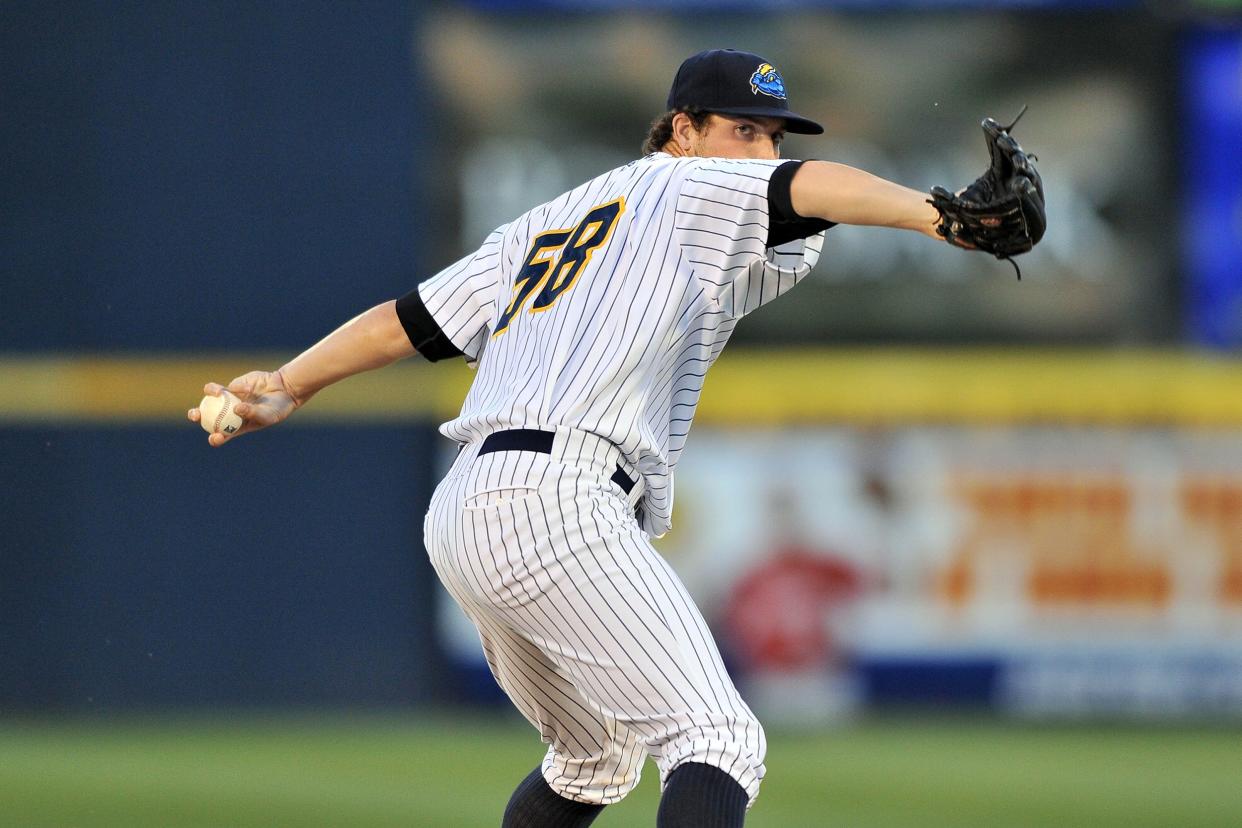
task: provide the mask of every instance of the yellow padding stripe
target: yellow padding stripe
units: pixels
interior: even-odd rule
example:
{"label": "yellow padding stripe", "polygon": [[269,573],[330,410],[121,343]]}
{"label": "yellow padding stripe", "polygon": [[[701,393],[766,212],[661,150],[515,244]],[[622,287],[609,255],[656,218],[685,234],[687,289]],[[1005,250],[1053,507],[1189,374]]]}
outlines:
{"label": "yellow padding stripe", "polygon": [[860,423],[951,422],[982,423],[1037,422],[1098,424],[1129,423],[1217,426],[1242,425],[1242,361],[1189,353],[1163,352],[1048,350],[939,350],[844,349],[745,353],[734,360],[727,353],[708,377],[700,421],[766,423],[834,421]]}
{"label": "yellow padding stripe", "polygon": [[[0,423],[71,422],[170,422],[183,420],[187,410],[202,398],[202,386],[209,381],[224,383],[253,369],[276,369],[293,355],[257,353],[188,358],[175,356],[109,357],[0,357]],[[322,391],[291,422],[339,421],[394,422],[433,418],[459,407],[470,380],[470,372],[461,364],[441,367],[417,358],[383,370],[360,375]]]}
{"label": "yellow padding stripe", "polygon": [[[836,422],[857,424],[970,423],[1161,424],[1195,426],[1242,426],[1242,360],[1176,352],[1048,350],[993,350],[815,349],[752,351],[738,349],[725,354],[707,378],[697,422],[714,424],[765,425]],[[0,424],[174,422],[199,400],[204,381],[226,382],[250,369],[278,367],[290,355],[258,353],[186,358],[173,355],[131,357],[12,356],[0,358]],[[456,413],[474,374],[459,361],[432,365],[416,358],[379,371],[356,376],[320,393],[293,421],[394,422],[449,418]]]}

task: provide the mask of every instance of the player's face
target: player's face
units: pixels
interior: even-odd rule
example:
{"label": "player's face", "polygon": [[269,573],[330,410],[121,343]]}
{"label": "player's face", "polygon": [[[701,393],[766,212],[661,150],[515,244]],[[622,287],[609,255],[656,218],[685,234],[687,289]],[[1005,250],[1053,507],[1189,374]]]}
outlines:
{"label": "player's face", "polygon": [[712,157],[746,159],[775,159],[779,157],[779,146],[785,132],[783,120],[776,118],[722,115],[712,113],[702,130],[698,132],[693,154],[701,157]]}

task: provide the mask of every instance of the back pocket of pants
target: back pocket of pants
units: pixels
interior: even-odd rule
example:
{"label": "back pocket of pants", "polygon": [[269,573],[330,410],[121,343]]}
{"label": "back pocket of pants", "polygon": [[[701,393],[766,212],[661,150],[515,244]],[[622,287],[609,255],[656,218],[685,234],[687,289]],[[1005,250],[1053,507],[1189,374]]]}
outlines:
{"label": "back pocket of pants", "polygon": [[478,510],[492,508],[509,504],[515,504],[536,496],[539,489],[533,486],[512,486],[487,489],[466,495],[463,500],[463,508],[467,510]]}

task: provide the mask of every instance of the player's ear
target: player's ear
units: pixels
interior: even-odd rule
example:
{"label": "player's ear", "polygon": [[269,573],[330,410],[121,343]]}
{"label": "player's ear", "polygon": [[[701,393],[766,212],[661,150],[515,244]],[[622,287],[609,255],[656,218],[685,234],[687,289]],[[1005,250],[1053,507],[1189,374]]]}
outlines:
{"label": "player's ear", "polygon": [[694,120],[684,112],[678,112],[672,119],[672,134],[671,141],[676,147],[681,155],[686,156],[692,155],[700,131],[695,127]]}

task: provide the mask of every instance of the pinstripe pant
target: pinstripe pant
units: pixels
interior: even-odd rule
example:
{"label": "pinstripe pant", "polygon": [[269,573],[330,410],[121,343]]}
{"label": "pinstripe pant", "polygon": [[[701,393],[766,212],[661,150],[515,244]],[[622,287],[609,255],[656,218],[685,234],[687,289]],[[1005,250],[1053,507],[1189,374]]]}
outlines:
{"label": "pinstripe pant", "polygon": [[621,800],[637,783],[645,756],[653,756],[664,780],[682,762],[700,762],[722,768],[744,787],[753,801],[764,773],[765,735],[728,676],[709,630],[682,583],[636,525],[632,510],[642,491],[641,481],[627,497],[610,478],[621,458],[615,446],[591,434],[560,427],[550,455],[524,451],[502,451],[479,456],[477,443],[465,447],[436,491],[424,526],[431,561],[445,586],[478,629],[487,661],[498,683],[550,747],[542,764],[543,776],[555,792],[573,800],[604,805]]}

